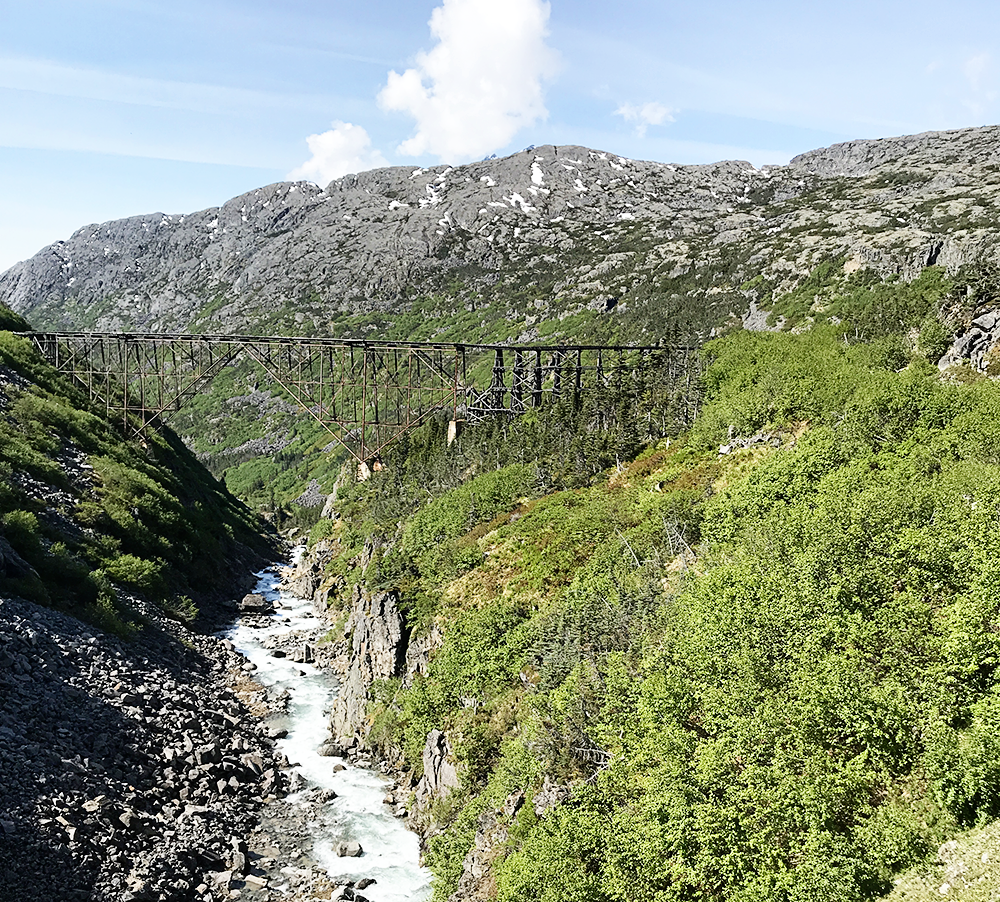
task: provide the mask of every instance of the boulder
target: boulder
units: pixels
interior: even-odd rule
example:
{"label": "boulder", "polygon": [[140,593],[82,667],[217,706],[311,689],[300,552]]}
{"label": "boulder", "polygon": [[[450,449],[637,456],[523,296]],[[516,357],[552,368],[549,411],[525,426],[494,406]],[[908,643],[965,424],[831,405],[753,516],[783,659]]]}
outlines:
{"label": "boulder", "polygon": [[242,598],[239,604],[240,611],[245,614],[255,614],[262,615],[274,613],[274,606],[265,596],[259,593],[249,593]]}
{"label": "boulder", "polygon": [[338,844],[335,850],[338,857],[360,857],[363,853],[363,849],[360,843],[356,841],[345,841]]}
{"label": "boulder", "polygon": [[347,757],[350,751],[350,748],[333,741],[327,741],[318,748],[317,753],[320,757]]}

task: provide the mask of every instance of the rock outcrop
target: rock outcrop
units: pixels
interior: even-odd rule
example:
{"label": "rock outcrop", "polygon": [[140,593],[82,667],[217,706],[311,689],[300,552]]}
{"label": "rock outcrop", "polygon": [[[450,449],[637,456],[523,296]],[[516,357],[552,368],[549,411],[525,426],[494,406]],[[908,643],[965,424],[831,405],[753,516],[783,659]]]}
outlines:
{"label": "rock outcrop", "polygon": [[416,787],[415,798],[418,806],[427,809],[436,800],[445,798],[452,791],[460,786],[459,775],[450,744],[442,731],[434,729],[428,735],[422,756],[423,774]]}
{"label": "rock outcrop", "polygon": [[849,141],[800,154],[790,161],[789,167],[825,177],[865,177],[886,166],[904,161],[912,165],[938,166],[945,157],[962,166],[1000,161],[1000,147],[997,143],[997,127],[984,128],[972,128],[924,133],[888,138]]}
{"label": "rock outcrop", "polygon": [[241,613],[247,615],[256,615],[260,616],[272,614],[274,610],[273,604],[263,595],[258,593],[248,593],[240,600],[239,607]]}
{"label": "rock outcrop", "polygon": [[331,715],[332,734],[335,742],[343,746],[351,746],[363,741],[368,731],[368,706],[373,682],[401,676],[406,657],[408,633],[399,605],[398,595],[395,591],[368,593],[359,586],[354,588],[346,631],[351,638],[349,664]]}
{"label": "rock outcrop", "polygon": [[[739,161],[689,167],[635,161],[581,147],[545,146],[505,158],[457,167],[390,168],[341,177],[323,189],[306,182],[274,184],[230,200],[221,207],[181,216],[153,214],[80,228],[68,241],[55,243],[0,277],[0,300],[39,323],[66,326],[86,320],[105,329],[183,329],[199,321],[208,303],[219,326],[229,328],[260,321],[290,299],[304,318],[316,313],[374,311],[394,305],[408,287],[431,287],[456,268],[496,271],[516,245],[554,242],[553,250],[570,250],[575,241],[559,227],[566,221],[588,224],[678,219],[692,226],[701,218],[718,216],[762,187],[771,176]],[[792,173],[785,190],[794,193],[802,177]]]}
{"label": "rock outcrop", "polygon": [[[369,709],[372,685],[377,681],[398,678],[408,681],[416,673],[425,672],[431,651],[440,645],[443,636],[436,627],[420,637],[412,637],[396,591],[374,591],[360,584],[347,589],[342,581],[326,573],[326,566],[337,549],[325,538],[305,552],[295,565],[284,570],[281,581],[285,590],[304,598],[311,598],[318,612],[328,612],[335,629],[329,631],[323,657],[325,662],[340,673],[340,687],[331,714],[331,748],[343,752],[365,747],[370,726]],[[364,572],[378,549],[370,543],[362,551],[356,563],[358,569]]]}
{"label": "rock outcrop", "polygon": [[[304,554],[297,564],[285,571],[283,582],[286,589],[294,588],[304,597],[312,597],[318,610],[341,610],[342,616],[332,615],[337,629],[328,633],[331,643],[323,648],[322,663],[340,673],[340,686],[330,715],[330,740],[324,747],[324,754],[366,758],[370,747],[372,685],[378,680],[399,679],[406,685],[418,674],[426,673],[431,654],[443,642],[443,635],[436,625],[417,637],[412,636],[395,591],[373,591],[357,584],[348,593],[342,583],[324,576],[325,566],[334,550],[324,539]],[[398,816],[409,816],[409,810],[400,802],[413,790],[415,822],[426,825],[428,811],[434,803],[460,786],[459,770],[446,734],[436,729],[428,734],[423,754],[421,778],[412,784],[409,776],[398,775],[405,785],[401,795],[386,797]],[[378,747],[384,766],[393,766],[400,757],[399,749]],[[371,561],[376,547],[366,545],[356,564],[363,571]]]}
{"label": "rock outcrop", "polygon": [[23,559],[4,537],[0,535],[0,578],[25,579],[38,578],[37,572]]}
{"label": "rock outcrop", "polygon": [[988,372],[994,359],[994,349],[1000,342],[1000,312],[993,310],[986,310],[978,313],[965,331],[957,337],[947,352],[938,363],[939,369],[946,370],[953,366],[967,365],[979,372]]}

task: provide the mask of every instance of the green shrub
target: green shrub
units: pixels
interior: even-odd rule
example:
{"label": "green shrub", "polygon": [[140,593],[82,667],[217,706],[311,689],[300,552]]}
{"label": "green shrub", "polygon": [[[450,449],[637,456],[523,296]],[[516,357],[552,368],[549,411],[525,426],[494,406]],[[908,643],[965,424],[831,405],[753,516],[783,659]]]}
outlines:
{"label": "green shrub", "polygon": [[0,304],[0,331],[17,332],[27,332],[32,331],[30,324],[24,318],[17,314],[5,305]]}
{"label": "green shrub", "polygon": [[131,554],[123,554],[107,563],[105,570],[110,578],[120,583],[137,589],[152,599],[160,599],[165,588],[163,562],[156,562],[142,559]]}
{"label": "green shrub", "polygon": [[946,326],[936,314],[932,312],[926,316],[920,327],[918,338],[918,351],[925,359],[932,363],[936,363],[947,351],[951,343],[953,331]]}
{"label": "green shrub", "polygon": [[518,464],[480,475],[451,492],[432,502],[418,512],[406,526],[401,543],[403,551],[408,554],[418,556],[434,549],[446,541],[463,535],[480,523],[490,521],[500,514],[512,511],[521,497],[529,493],[533,482],[533,470],[530,466]]}
{"label": "green shrub", "polygon": [[41,561],[40,527],[38,519],[34,513],[24,510],[12,510],[0,516],[0,526],[3,530],[4,535],[18,553],[29,563],[36,565]]}
{"label": "green shrub", "polygon": [[[558,807],[539,823],[530,835],[530,840],[497,864],[497,895],[500,902],[511,902],[528,898],[537,899],[541,902],[562,902],[567,899],[576,902],[610,902],[611,897],[602,889],[601,862],[609,843],[609,832],[606,826],[609,813],[589,805],[585,793],[581,793],[575,805]],[[657,848],[657,858],[644,863],[654,865],[665,850]],[[626,898],[639,899],[631,886]]]}
{"label": "green shrub", "polygon": [[316,544],[332,535],[336,531],[336,526],[333,520],[325,518],[321,518],[314,524],[310,530],[308,538],[308,546],[311,548]]}
{"label": "green shrub", "polygon": [[97,594],[94,604],[84,612],[99,628],[125,639],[129,639],[134,635],[138,628],[136,624],[124,618],[120,609],[119,599],[112,583],[105,571],[99,569],[91,573],[91,580],[96,589]]}
{"label": "green shrub", "polygon": [[[645,464],[623,467],[601,486],[553,495],[526,505],[514,522],[501,518],[458,584],[475,586],[459,607],[438,610],[445,640],[412,690],[395,688],[384,729],[401,736],[407,761],[415,762],[430,727],[447,728],[473,800],[468,810],[504,809],[492,790],[506,743],[521,737],[550,776],[578,785],[569,803],[510,824],[508,853],[492,864],[499,899],[524,897],[741,902],[875,899],[889,890],[897,873],[919,860],[959,824],[979,823],[1000,815],[999,720],[1000,451],[995,440],[1000,388],[990,380],[964,386],[946,384],[924,360],[906,358],[898,335],[856,346],[824,327],[803,335],[731,335],[714,343],[697,443]],[[444,594],[454,584],[456,550],[474,544],[458,530],[469,505],[457,498],[421,510],[423,532],[409,533],[424,592]],[[463,813],[450,812],[454,824],[430,847],[441,899],[453,890],[477,826]],[[730,426],[743,432],[783,427],[785,444],[723,457],[705,449],[728,438]]]}
{"label": "green shrub", "polygon": [[171,618],[188,626],[193,625],[199,616],[199,611],[197,606],[188,595],[173,595],[163,601],[162,608]]}

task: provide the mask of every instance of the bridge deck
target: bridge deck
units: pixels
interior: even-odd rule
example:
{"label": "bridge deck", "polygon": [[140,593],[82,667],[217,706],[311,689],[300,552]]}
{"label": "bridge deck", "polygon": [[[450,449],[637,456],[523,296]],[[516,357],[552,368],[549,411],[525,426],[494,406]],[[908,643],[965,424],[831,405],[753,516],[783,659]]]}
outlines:
{"label": "bridge deck", "polygon": [[689,390],[698,359],[695,346],[513,345],[327,338],[314,336],[259,336],[226,334],[75,332],[30,333],[38,349],[60,370],[69,374],[112,414],[119,416],[126,431],[138,432],[162,420],[207,385],[224,368],[245,359],[258,367],[358,461],[369,462],[405,433],[441,410],[453,421],[474,423],[499,414],[517,415],[552,398],[573,397],[608,388],[676,393],[681,382]]}

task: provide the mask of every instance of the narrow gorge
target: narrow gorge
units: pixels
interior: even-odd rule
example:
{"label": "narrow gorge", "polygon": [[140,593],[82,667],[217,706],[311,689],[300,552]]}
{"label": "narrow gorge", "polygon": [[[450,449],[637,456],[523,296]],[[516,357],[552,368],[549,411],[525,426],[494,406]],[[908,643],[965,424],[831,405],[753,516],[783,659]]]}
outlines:
{"label": "narrow gorge", "polygon": [[[0,900],[104,902],[493,902],[846,902],[990,902],[1000,881],[1000,131],[994,126],[833,145],[760,170],[740,161],[673,167],[582,147],[545,145],[467,166],[376,170],[318,185],[282,182],[186,216],[149,215],[87,226],[0,275]],[[164,403],[122,391],[94,365],[71,370],[38,353],[37,330],[145,332],[145,353],[180,356],[210,334]],[[414,383],[383,376],[395,340],[446,389],[416,405]],[[317,350],[328,393],[306,397],[302,344],[338,340],[342,374]],[[371,425],[387,428],[389,406],[402,415],[398,439],[357,463],[342,447]],[[663,359],[681,347],[685,365],[667,370],[611,363],[605,350],[628,344]],[[355,398],[374,415],[333,435],[322,418]],[[567,348],[597,352],[584,392],[581,359]],[[285,369],[258,367],[253,356],[283,355]],[[175,331],[188,342],[165,350],[156,342]],[[518,403],[479,404],[506,391]]]}

